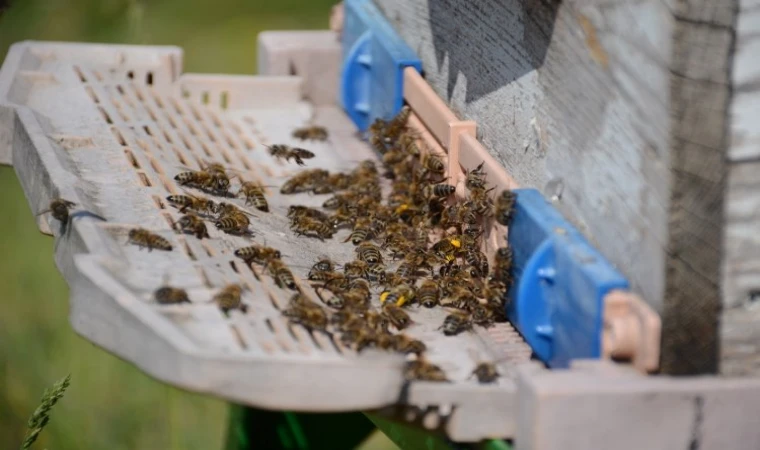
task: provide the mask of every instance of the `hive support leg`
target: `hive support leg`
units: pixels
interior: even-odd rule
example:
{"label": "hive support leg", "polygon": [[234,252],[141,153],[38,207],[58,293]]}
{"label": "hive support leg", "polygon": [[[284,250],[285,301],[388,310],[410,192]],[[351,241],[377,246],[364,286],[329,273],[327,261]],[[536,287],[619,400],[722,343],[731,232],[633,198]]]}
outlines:
{"label": "hive support leg", "polygon": [[252,450],[256,449],[279,450],[317,450],[321,449],[340,450],[354,450],[376,428],[362,413],[298,413],[261,410],[232,404],[227,435],[226,450]]}

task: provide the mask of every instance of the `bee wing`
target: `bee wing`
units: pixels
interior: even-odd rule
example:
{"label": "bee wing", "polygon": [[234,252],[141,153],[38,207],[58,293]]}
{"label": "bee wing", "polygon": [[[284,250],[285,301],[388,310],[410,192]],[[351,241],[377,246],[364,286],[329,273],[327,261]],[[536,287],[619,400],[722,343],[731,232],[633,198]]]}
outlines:
{"label": "bee wing", "polygon": [[48,208],[36,214],[35,217],[38,216],[51,212],[51,210],[52,209]]}

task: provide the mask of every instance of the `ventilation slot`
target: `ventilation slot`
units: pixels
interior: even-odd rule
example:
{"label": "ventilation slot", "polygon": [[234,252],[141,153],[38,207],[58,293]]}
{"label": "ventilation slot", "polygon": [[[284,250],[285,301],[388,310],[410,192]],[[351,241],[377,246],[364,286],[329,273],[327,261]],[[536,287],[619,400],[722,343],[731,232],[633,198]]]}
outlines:
{"label": "ventilation slot", "polygon": [[228,92],[224,90],[221,94],[220,99],[220,105],[222,109],[226,110],[228,107]]}
{"label": "ventilation slot", "polygon": [[122,85],[116,85],[116,89],[121,96],[125,96],[125,91]]}
{"label": "ventilation slot", "polygon": [[[204,91],[201,95],[201,102],[205,105],[207,105],[209,102],[209,93],[208,91]],[[200,120],[197,116],[196,119]]]}
{"label": "ventilation slot", "polygon": [[135,79],[134,78],[134,72],[130,70],[130,71],[127,72],[127,78],[131,80]]}
{"label": "ventilation slot", "polygon": [[205,271],[202,267],[197,267],[197,270],[206,287],[210,288],[213,286],[212,285],[209,278]]}
{"label": "ventilation slot", "polygon": [[152,185],[147,175],[143,172],[139,172],[138,174],[140,178],[142,184],[147,187],[151,187]]}
{"label": "ventilation slot", "polygon": [[74,66],[73,68],[78,77],[80,81],[80,82],[85,83],[87,82],[87,80],[84,74],[81,69],[77,66]]}
{"label": "ventilation slot", "polygon": [[165,205],[160,196],[154,195],[152,197],[156,205],[159,209],[165,209]]}
{"label": "ventilation slot", "polygon": [[[183,247],[186,253],[191,260],[197,260],[197,259],[194,253],[185,239],[182,240]],[[205,272],[203,272],[199,267],[199,271],[205,278]]]}
{"label": "ventilation slot", "polygon": [[163,174],[164,172],[162,167],[161,167],[156,159],[150,156],[148,156],[149,161],[153,170],[158,174]]}
{"label": "ventilation slot", "polygon": [[127,145],[125,139],[121,133],[117,128],[113,127],[110,128],[112,132],[116,138],[120,145],[125,146]]}
{"label": "ventilation slot", "polygon": [[98,109],[103,117],[107,124],[113,124],[113,122],[110,116],[107,112],[103,107],[98,107]]}
{"label": "ventilation slot", "polygon": [[248,347],[244,339],[243,338],[242,334],[235,325],[231,325],[231,329],[236,340],[238,342],[242,349],[247,349]]}
{"label": "ventilation slot", "polygon": [[85,90],[94,103],[100,103],[99,99],[95,93],[92,87],[88,85],[89,86],[85,86]]}
{"label": "ventilation slot", "polygon": [[202,242],[201,241],[201,246],[202,246],[209,257],[211,257],[215,256],[215,253],[213,249],[208,245]]}
{"label": "ventilation slot", "polygon": [[176,147],[172,147],[173,150],[177,158],[182,165],[186,166],[188,165],[186,159],[185,159],[183,154]]}
{"label": "ventilation slot", "polygon": [[239,273],[239,271],[238,269],[235,261],[230,261],[230,266],[235,273]]}
{"label": "ventilation slot", "polygon": [[146,75],[146,84],[149,85],[153,85],[153,73],[150,71],[148,71]]}
{"label": "ventilation slot", "polygon": [[136,159],[134,153],[129,149],[125,149],[124,152],[128,160],[135,169],[141,169],[140,165]]}
{"label": "ventilation slot", "polygon": [[153,136],[152,132],[150,131],[150,127],[144,124],[143,129],[147,135],[152,136]]}
{"label": "ventilation slot", "polygon": [[167,213],[163,213],[162,215],[167,223],[170,227],[171,228],[176,230],[178,228],[177,227],[171,215]]}

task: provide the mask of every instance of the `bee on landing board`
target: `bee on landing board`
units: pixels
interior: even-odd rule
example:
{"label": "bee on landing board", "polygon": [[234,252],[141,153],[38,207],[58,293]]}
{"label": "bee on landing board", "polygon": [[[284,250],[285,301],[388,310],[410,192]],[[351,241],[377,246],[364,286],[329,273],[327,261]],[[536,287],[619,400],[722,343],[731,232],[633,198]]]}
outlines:
{"label": "bee on landing board", "polygon": [[140,249],[144,248],[148,248],[149,252],[155,249],[166,251],[171,251],[173,248],[168,240],[161,236],[142,228],[133,228],[128,233],[128,242],[138,246]]}
{"label": "bee on landing board", "polygon": [[308,126],[295,129],[292,133],[292,137],[305,141],[307,140],[312,141],[326,141],[328,138],[328,132],[326,128],[321,126],[313,125]]}

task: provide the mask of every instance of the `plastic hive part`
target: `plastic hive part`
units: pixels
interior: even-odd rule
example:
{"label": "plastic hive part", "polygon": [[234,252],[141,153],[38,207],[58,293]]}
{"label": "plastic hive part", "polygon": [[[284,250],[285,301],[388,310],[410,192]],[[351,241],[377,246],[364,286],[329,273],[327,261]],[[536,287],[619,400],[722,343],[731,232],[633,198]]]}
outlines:
{"label": "plastic hive part", "polygon": [[659,362],[661,323],[658,315],[640,298],[630,292],[620,291],[612,291],[604,298],[604,331],[602,345],[602,355],[607,358],[625,359],[630,360],[633,367],[642,372],[650,372],[657,369]]}
{"label": "plastic hive part", "polygon": [[513,300],[508,309],[508,314],[541,360],[553,367],[567,367],[571,359],[600,357],[603,319],[603,298],[612,290],[625,290],[628,285],[626,280],[550,205],[538,191],[530,189],[518,189],[515,213],[510,228],[509,241],[514,253],[514,276],[517,281],[510,293]]}
{"label": "plastic hive part", "polygon": [[378,118],[388,119],[397,113],[403,105],[403,97],[404,69],[410,66],[421,72],[421,63],[415,54],[397,34],[371,0],[348,0],[343,3],[344,18],[342,31],[343,65],[341,80],[341,102],[346,112],[360,131],[366,131],[372,121]]}

